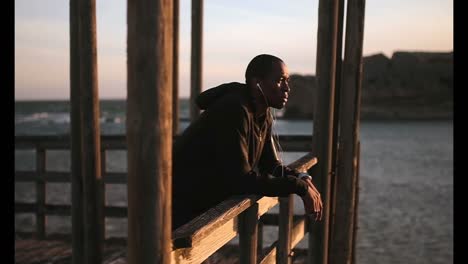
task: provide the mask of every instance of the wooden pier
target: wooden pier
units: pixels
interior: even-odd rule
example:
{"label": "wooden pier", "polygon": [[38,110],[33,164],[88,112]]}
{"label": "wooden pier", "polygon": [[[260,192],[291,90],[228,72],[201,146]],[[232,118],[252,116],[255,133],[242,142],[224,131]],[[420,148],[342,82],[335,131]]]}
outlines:
{"label": "wooden pier", "polygon": [[[251,196],[234,197],[221,203],[173,232],[171,258],[173,263],[200,263],[219,250],[239,252],[238,260],[244,258],[260,259],[259,263],[275,263],[278,258],[292,258],[291,253],[307,232],[308,219],[303,215],[293,215],[292,196],[285,198]],[[15,241],[15,257],[16,263],[71,263],[72,239],[70,235],[47,234],[45,223],[48,215],[71,216],[71,204],[47,204],[45,191],[47,183],[70,183],[71,172],[55,172],[46,170],[46,156],[48,150],[68,150],[70,145],[68,136],[16,136],[15,141],[15,149],[20,150],[35,150],[37,156],[36,160],[42,160],[35,171],[15,171],[15,182],[31,182],[36,183],[36,191],[41,199],[37,199],[35,203],[27,203],[15,202],[15,214],[32,213],[44,221],[36,221],[36,233],[17,233]],[[126,239],[104,238],[102,263],[126,263]],[[285,151],[305,151],[312,140],[312,136],[280,136]],[[102,136],[101,141],[101,157],[106,161],[106,150],[122,150],[126,149],[124,136]],[[262,236],[262,228],[267,225],[274,225],[279,226],[279,240],[264,248]],[[108,173],[103,165],[102,175],[104,184],[126,184],[127,173]],[[301,171],[306,171],[317,163],[317,159],[309,153],[289,165]],[[106,217],[127,217],[127,207],[108,206],[104,203],[102,223]],[[235,236],[239,236],[240,244],[238,250],[226,244]],[[280,205],[280,214],[268,214],[269,209]]]}
{"label": "wooden pier", "polygon": [[[293,259],[293,248],[308,233],[307,263],[329,264],[353,263],[356,228],[357,191],[359,171],[359,121],[365,0],[348,0],[346,10],[343,0],[319,0],[317,47],[317,98],[311,98],[315,103],[313,136],[299,136],[279,137],[285,150],[310,153],[290,165],[311,173],[324,201],[323,222],[311,222],[304,216],[293,215],[293,197],[279,198],[252,196],[233,197],[221,203],[175,231],[171,233],[172,147],[178,120],[178,83],[178,63],[179,1],[159,0],[127,0],[127,111],[125,136],[100,136],[96,35],[96,0],[70,0],[70,73],[71,135],[44,137],[15,137],[15,149],[33,149],[36,153],[36,171],[15,171],[15,182],[34,182],[36,187],[36,203],[15,202],[15,214],[34,213],[36,221],[35,232],[30,237],[17,233],[15,239],[15,263],[71,263],[75,264],[124,263],[201,263],[225,246],[232,238],[239,236],[238,261],[242,263],[291,263]],[[196,118],[199,112],[194,103],[196,95],[201,91],[203,62],[203,1],[192,1],[191,94],[190,119]],[[48,215],[71,216],[72,228],[71,238],[58,240],[47,235],[46,224]],[[52,149],[71,149],[71,172],[47,172],[46,152]],[[46,204],[46,185],[51,182],[71,182],[71,204]],[[105,217],[128,217],[128,233],[123,243],[115,243],[105,235]],[[126,207],[107,206],[104,198],[106,183],[127,184],[128,202]],[[128,173],[106,172],[106,151],[112,149],[127,149]],[[263,247],[262,230],[264,225],[278,225],[278,240],[268,247]],[[280,208],[280,214],[272,215],[267,212],[277,204]]]}

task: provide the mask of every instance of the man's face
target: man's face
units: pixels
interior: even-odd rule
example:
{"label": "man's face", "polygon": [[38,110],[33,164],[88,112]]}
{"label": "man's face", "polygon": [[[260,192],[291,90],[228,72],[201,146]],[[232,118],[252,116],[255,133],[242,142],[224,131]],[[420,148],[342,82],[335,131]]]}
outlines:
{"label": "man's face", "polygon": [[272,72],[262,81],[262,88],[268,100],[269,106],[278,109],[282,109],[286,105],[288,98],[290,90],[288,82],[289,80],[289,73],[287,68],[285,64],[281,62],[275,62],[272,68]]}

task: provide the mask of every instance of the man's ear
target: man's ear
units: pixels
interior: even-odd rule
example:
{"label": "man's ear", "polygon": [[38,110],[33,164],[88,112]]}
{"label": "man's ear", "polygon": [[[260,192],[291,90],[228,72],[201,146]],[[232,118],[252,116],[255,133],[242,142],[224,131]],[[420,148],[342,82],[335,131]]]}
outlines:
{"label": "man's ear", "polygon": [[257,85],[260,81],[260,79],[258,78],[252,78],[252,82],[256,87]]}

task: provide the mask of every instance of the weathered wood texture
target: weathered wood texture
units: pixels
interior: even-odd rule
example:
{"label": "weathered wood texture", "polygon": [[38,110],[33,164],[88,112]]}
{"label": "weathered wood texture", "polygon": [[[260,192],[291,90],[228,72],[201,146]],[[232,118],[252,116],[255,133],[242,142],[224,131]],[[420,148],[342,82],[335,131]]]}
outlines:
{"label": "weathered wood texture", "polygon": [[359,191],[360,164],[360,141],[358,141],[358,146],[357,144],[358,152],[357,167],[355,181],[355,192],[356,194],[354,208],[355,212],[354,215],[354,219],[352,249],[352,262],[350,263],[355,264],[356,262],[356,253],[357,233],[359,227],[358,224],[358,218],[359,206],[358,208],[359,202],[359,197],[360,189]]}
{"label": "weathered wood texture", "polygon": [[[26,238],[21,238],[15,239],[15,263],[20,264],[42,264],[40,263],[49,264],[68,264],[76,259],[72,254],[71,238],[59,238],[40,240],[24,237]],[[102,264],[121,264],[126,263],[125,241],[107,240],[103,248],[103,257]]]}
{"label": "weathered wood texture", "polygon": [[197,106],[195,101],[197,96],[201,93],[202,87],[203,61],[203,6],[204,0],[198,0],[194,1],[192,0],[191,3],[191,58],[191,83],[190,106],[190,118],[192,121],[198,118],[200,114],[200,110]]}
{"label": "weathered wood texture", "polygon": [[127,11],[128,30],[127,39],[127,118],[126,125],[128,172],[128,263],[170,263],[170,256],[171,248],[168,242],[171,238],[171,204],[172,138],[172,123],[173,35],[173,8],[172,1],[166,0],[145,0],[139,1],[127,0]]}
{"label": "weathered wood texture", "polygon": [[43,239],[45,236],[46,217],[45,214],[46,192],[46,186],[45,182],[43,178],[44,173],[46,170],[46,153],[45,149],[39,148],[41,149],[37,149],[36,158],[36,169],[38,174],[36,184],[36,202],[37,206],[36,217],[36,233],[38,238]]}
{"label": "weathered wood texture", "polygon": [[72,219],[73,231],[76,235],[74,263],[84,262],[89,263],[100,263],[102,259],[102,229],[104,228],[101,204],[103,197],[100,166],[100,151],[99,106],[97,72],[96,18],[95,0],[74,1],[70,0],[70,68],[71,94],[72,142],[72,167],[74,171],[72,183],[72,199],[75,205]]}
{"label": "weathered wood texture", "polygon": [[251,206],[240,215],[239,220],[238,226],[239,234],[240,258],[240,262],[244,264],[257,264],[257,245],[258,233],[257,218],[259,206],[257,202]]}
{"label": "weathered wood texture", "polygon": [[[84,263],[84,239],[83,194],[83,183],[81,167],[81,132],[80,78],[79,40],[79,12],[77,0],[70,0],[70,90],[70,116],[71,120],[70,125],[70,142],[67,137],[61,137],[61,142],[69,144],[68,148],[71,148],[71,161],[72,211],[72,229],[73,239],[72,246],[73,257],[72,264],[79,264]],[[32,142],[36,142],[33,147],[42,143],[39,142],[49,143],[43,137],[38,140]],[[19,140],[18,145],[15,137],[15,148],[21,147],[22,142],[28,142],[28,140]],[[15,171],[15,180],[17,175]]]}
{"label": "weathered wood texture", "polygon": [[[330,197],[329,230],[329,237],[332,237],[333,233],[333,229],[335,217],[336,184],[337,173],[339,173],[337,170],[339,163],[337,152],[338,152],[339,144],[340,111],[338,111],[340,104],[341,99],[342,81],[342,71],[343,49],[343,29],[344,0],[338,0],[338,23],[337,28],[336,61],[335,88],[334,110],[333,125],[332,154],[331,158],[332,164],[332,170],[330,182]],[[330,249],[330,246],[327,248]],[[329,250],[329,254],[331,253]]]}
{"label": "weathered wood texture", "polygon": [[[175,263],[195,263],[203,260],[221,247],[240,232],[247,232],[244,234],[240,234],[243,246],[244,244],[247,252],[241,252],[242,260],[248,263],[255,262],[256,255],[256,248],[257,230],[256,223],[248,229],[245,225],[245,221],[252,223],[253,213],[251,212],[244,216],[247,210],[253,207],[256,212],[256,220],[264,214],[271,208],[278,204],[278,198],[274,197],[262,197],[251,195],[249,196],[240,196],[234,197],[219,204],[176,230],[173,234],[173,242],[174,250],[172,258]],[[291,224],[292,220],[292,198],[288,196],[286,207],[283,206],[280,213],[280,218],[286,218],[286,220],[282,219],[280,225],[284,225],[278,237],[287,237],[282,243],[282,248],[289,258],[292,246]],[[310,161],[316,159],[309,154],[293,163],[289,164],[290,167],[308,169],[316,163]],[[298,242],[304,235],[304,231],[301,237],[295,235],[293,240]],[[267,255],[269,260],[272,254],[276,256],[276,247],[275,252]]]}
{"label": "weathered wood texture", "polygon": [[[45,135],[37,136],[15,136],[15,149],[20,150],[42,148],[49,150],[66,149],[70,149],[70,141],[71,139],[69,135],[59,135],[49,136]],[[310,152],[312,147],[312,136],[308,135],[280,135],[279,139],[282,145],[283,151]],[[127,147],[126,137],[121,135],[101,135],[101,150],[125,150]],[[177,140],[179,136],[175,136],[172,140]]]}
{"label": "weathered wood texture", "polygon": [[173,3],[173,68],[172,72],[173,76],[172,80],[173,84],[173,92],[172,96],[173,104],[172,109],[173,113],[172,117],[173,117],[172,125],[173,125],[172,131],[174,136],[178,134],[179,126],[179,28],[180,20],[179,16],[180,10],[179,6],[180,0],[174,0]]}
{"label": "weathered wood texture", "polygon": [[[263,197],[255,196],[240,196],[227,200],[173,232],[173,247],[172,258],[182,263],[188,263],[200,261],[219,249],[226,243],[235,236],[239,234],[238,229],[239,215],[253,205],[258,204],[258,212],[255,218],[265,217],[265,223],[269,225],[273,224],[278,225],[279,220],[279,216],[266,214],[269,210],[278,204],[278,197]],[[317,159],[309,153],[288,165],[301,171],[305,171],[317,163]],[[52,205],[46,204],[44,208],[45,215],[58,215],[63,216],[70,215],[71,208],[70,205]],[[58,172],[48,171],[43,174],[43,178],[45,182],[68,182],[70,173],[64,172]],[[106,172],[103,164],[103,178],[105,183],[121,183],[125,184],[127,181],[126,173],[114,173]],[[106,217],[127,217],[127,207],[105,206],[103,212]],[[37,171],[17,171],[15,174],[15,181],[39,181],[37,175]],[[15,203],[15,213],[36,213],[37,207],[35,203]],[[48,145],[36,144],[41,138],[25,138],[26,143],[21,143],[22,147],[28,148]],[[117,147],[122,148],[125,144],[120,143],[115,138],[111,138],[112,144],[106,143],[106,137],[104,137],[104,145],[107,147]],[[49,138],[49,143],[56,147],[66,146],[65,138],[61,138],[57,141],[53,139]],[[106,153],[105,148],[102,148],[102,161],[106,161]],[[216,240],[220,236],[224,238],[224,242]],[[294,215],[293,220],[296,221],[299,217]],[[17,137],[16,142],[22,142]]]}
{"label": "weathered wood texture", "polygon": [[343,95],[340,107],[341,114],[340,131],[340,149],[339,154],[340,158],[339,175],[337,186],[336,213],[336,223],[331,242],[331,252],[330,263],[335,264],[348,263],[352,263],[352,255],[356,197],[356,192],[355,183],[357,175],[359,130],[360,104],[360,96],[362,69],[362,54],[364,23],[364,1],[358,0],[349,0],[347,10],[347,27],[345,49],[345,55],[343,71]]}
{"label": "weathered wood texture", "polygon": [[336,63],[337,29],[338,19],[338,0],[332,0],[328,1],[320,0],[319,7],[317,53],[317,95],[314,114],[313,153],[320,161],[314,168],[311,174],[314,178],[323,199],[323,216],[322,220],[311,225],[312,229],[317,229],[309,231],[309,248],[316,248],[315,252],[310,251],[309,263],[328,263],[329,218],[330,202],[330,179],[333,164],[331,159],[333,144],[333,131],[334,103],[336,72],[335,73]]}
{"label": "weathered wood texture", "polygon": [[291,263],[291,233],[293,222],[293,196],[289,195],[288,197],[284,197],[280,198],[280,208],[279,229],[278,241],[277,254],[277,263],[284,263],[286,264]]}

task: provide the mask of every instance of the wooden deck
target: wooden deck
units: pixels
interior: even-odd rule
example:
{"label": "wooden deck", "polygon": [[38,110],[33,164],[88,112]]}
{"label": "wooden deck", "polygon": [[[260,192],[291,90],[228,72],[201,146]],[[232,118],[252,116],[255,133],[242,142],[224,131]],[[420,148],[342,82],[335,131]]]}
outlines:
{"label": "wooden deck", "polygon": [[[71,242],[70,238],[56,237],[50,237],[44,240],[39,240],[30,236],[28,237],[16,235],[15,244],[15,263],[20,264],[68,264],[72,263],[72,255]],[[122,239],[110,239],[105,243],[103,264],[127,264],[126,253],[126,242]],[[202,263],[205,264],[230,264],[239,263],[239,245],[226,244]],[[302,263],[306,263],[307,249],[302,249],[294,248],[292,262],[296,264]],[[265,247],[259,255],[265,255],[269,249]]]}
{"label": "wooden deck", "polygon": [[[23,235],[16,234],[15,241],[15,263],[20,264],[37,264],[41,263],[54,264],[67,264],[72,263],[72,251],[71,238],[62,236],[51,236],[46,239],[37,239],[29,235]],[[122,264],[127,263],[126,258],[126,242],[122,239],[108,239],[104,246],[103,257],[103,264]]]}

